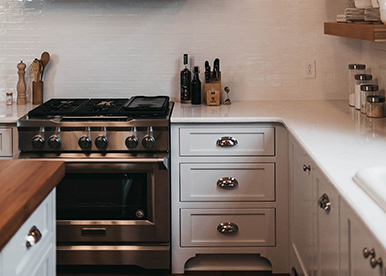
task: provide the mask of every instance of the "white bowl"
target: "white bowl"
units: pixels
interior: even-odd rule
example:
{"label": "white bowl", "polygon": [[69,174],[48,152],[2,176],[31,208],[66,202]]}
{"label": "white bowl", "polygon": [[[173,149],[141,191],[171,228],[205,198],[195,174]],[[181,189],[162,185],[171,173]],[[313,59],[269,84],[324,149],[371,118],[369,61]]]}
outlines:
{"label": "white bowl", "polygon": [[381,20],[385,25],[386,23],[386,8],[382,9],[381,7],[380,9],[380,16]]}
{"label": "white bowl", "polygon": [[386,0],[378,0],[378,2],[381,10],[382,9],[386,9]]}
{"label": "white bowl", "polygon": [[372,4],[372,0],[355,0],[355,7],[358,8],[369,8],[373,7]]}

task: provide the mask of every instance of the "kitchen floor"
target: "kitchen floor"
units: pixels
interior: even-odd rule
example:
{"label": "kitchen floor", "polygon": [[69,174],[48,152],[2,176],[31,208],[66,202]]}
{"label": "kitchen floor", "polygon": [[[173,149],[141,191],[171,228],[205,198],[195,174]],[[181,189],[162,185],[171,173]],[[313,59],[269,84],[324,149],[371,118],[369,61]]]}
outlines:
{"label": "kitchen floor", "polygon": [[[129,267],[121,266],[123,267],[113,267],[115,268],[93,266],[95,267],[58,267],[57,272],[57,276],[124,276],[151,276],[155,275],[168,276],[173,276],[170,272],[163,270],[148,271],[140,269]],[[183,275],[190,276],[272,276],[272,272],[264,272],[250,271],[244,272],[234,271],[230,272],[226,271],[210,271],[206,272],[188,272]],[[273,276],[290,276],[287,274],[276,274]]]}

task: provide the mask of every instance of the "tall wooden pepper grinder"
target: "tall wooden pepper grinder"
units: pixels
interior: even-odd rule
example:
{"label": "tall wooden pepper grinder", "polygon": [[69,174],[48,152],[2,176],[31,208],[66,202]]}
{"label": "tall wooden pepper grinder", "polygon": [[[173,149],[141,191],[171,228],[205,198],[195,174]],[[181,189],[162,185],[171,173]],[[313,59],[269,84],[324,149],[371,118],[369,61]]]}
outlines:
{"label": "tall wooden pepper grinder", "polygon": [[25,72],[26,64],[22,61],[17,65],[19,78],[17,84],[17,105],[26,105],[26,89],[25,76]]}

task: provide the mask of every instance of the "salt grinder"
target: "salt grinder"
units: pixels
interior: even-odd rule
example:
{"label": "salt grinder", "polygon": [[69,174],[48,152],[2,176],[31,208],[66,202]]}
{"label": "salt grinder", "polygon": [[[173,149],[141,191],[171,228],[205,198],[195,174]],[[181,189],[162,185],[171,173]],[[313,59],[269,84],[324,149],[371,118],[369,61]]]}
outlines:
{"label": "salt grinder", "polygon": [[17,84],[17,105],[26,105],[26,89],[25,76],[25,72],[26,64],[22,61],[17,65],[19,78]]}

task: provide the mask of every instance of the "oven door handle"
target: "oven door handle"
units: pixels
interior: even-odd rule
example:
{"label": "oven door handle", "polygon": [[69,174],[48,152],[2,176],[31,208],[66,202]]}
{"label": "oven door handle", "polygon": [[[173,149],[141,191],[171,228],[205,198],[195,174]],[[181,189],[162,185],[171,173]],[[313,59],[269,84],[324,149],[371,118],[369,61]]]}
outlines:
{"label": "oven door handle", "polygon": [[[79,163],[116,163],[137,164],[149,164],[158,163],[159,169],[162,170],[168,170],[169,168],[169,159],[168,157],[165,157],[161,158],[144,158],[126,159],[122,158],[118,159],[60,159],[60,161],[64,161],[71,164],[71,163],[75,164]],[[44,158],[40,158],[39,160],[44,160]],[[46,159],[51,161],[53,160],[51,159]]]}

